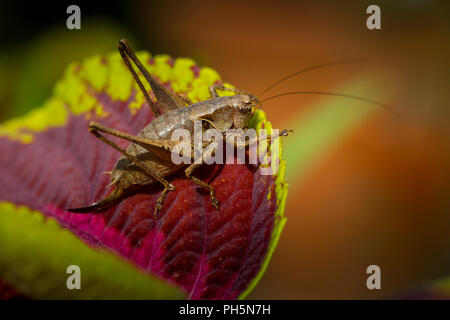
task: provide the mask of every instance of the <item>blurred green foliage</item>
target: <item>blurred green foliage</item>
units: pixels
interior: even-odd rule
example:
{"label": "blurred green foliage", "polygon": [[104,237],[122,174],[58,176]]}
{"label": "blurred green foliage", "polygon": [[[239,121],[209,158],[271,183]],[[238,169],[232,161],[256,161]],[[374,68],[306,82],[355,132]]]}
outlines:
{"label": "blurred green foliage", "polygon": [[17,44],[13,47],[2,48],[0,52],[0,120],[11,117],[22,115],[27,111],[40,105],[50,96],[53,85],[61,76],[67,65],[73,61],[78,61],[86,57],[96,54],[105,54],[115,50],[119,38],[128,38],[132,43],[136,43],[135,39],[121,26],[111,21],[97,19],[91,20],[85,19],[81,30],[71,31],[57,27],[50,28],[29,42],[22,44]]}

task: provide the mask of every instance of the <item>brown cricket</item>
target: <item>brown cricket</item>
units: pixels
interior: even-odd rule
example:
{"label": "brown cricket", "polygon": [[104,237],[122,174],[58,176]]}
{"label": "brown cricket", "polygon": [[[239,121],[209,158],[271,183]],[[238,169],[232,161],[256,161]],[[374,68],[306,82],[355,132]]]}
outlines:
{"label": "brown cricket", "polygon": [[[111,172],[110,186],[114,185],[115,189],[103,200],[85,207],[68,209],[69,211],[79,213],[87,213],[100,212],[118,203],[128,195],[130,190],[160,182],[164,188],[156,203],[155,212],[155,217],[161,209],[169,191],[176,189],[165,177],[183,168],[185,164],[177,165],[171,161],[171,151],[178,142],[170,140],[173,130],[182,128],[193,132],[195,120],[203,120],[203,129],[214,128],[223,133],[230,128],[247,130],[252,109],[258,102],[256,97],[241,90],[225,87],[219,84],[212,85],[209,89],[213,98],[208,100],[192,104],[187,97],[176,95],[167,89],[149,73],[139,60],[126,40],[122,38],[119,42],[118,49],[125,63],[146,99],[156,118],[152,121],[136,136],[115,130],[96,122],[90,122],[89,129],[92,134],[121,153],[122,155]],[[193,163],[185,168],[185,177],[209,191],[213,206],[218,209],[219,203],[216,198],[214,189],[207,183],[195,177],[193,173],[201,164]],[[153,103],[130,62],[130,58],[148,82],[163,112],[162,115]],[[130,141],[130,145],[124,150],[101,133],[112,135]],[[231,91],[237,94],[231,96],[219,97],[217,89]],[[205,146],[203,153],[206,157],[215,147],[214,141]],[[246,140],[244,144],[235,139],[235,146],[239,149],[257,141]],[[287,131],[282,131],[281,135],[287,135]]]}
{"label": "brown cricket", "polygon": [[[155,218],[158,214],[169,192],[176,188],[165,178],[169,175],[180,170],[185,167],[185,176],[209,192],[213,206],[218,209],[219,203],[215,196],[215,191],[212,186],[193,175],[194,171],[203,164],[194,162],[187,166],[183,164],[177,165],[172,162],[171,153],[178,141],[171,141],[172,132],[176,129],[186,129],[192,133],[195,121],[201,120],[203,125],[202,130],[214,128],[224,134],[227,129],[241,129],[245,132],[248,128],[252,110],[257,104],[282,96],[294,94],[319,94],[356,99],[376,104],[385,108],[396,114],[392,108],[373,100],[350,95],[318,91],[301,91],[282,93],[259,101],[257,97],[242,90],[225,87],[219,83],[208,87],[212,98],[208,100],[196,103],[192,103],[187,97],[175,94],[166,88],[143,66],[126,40],[122,38],[117,46],[123,60],[140,89],[155,116],[153,120],[136,136],[109,128],[96,122],[90,122],[89,129],[91,133],[105,143],[117,150],[122,154],[111,173],[109,186],[115,186],[114,190],[102,200],[89,206],[69,209],[69,211],[79,213],[92,213],[101,212],[115,205],[141,187],[159,183],[163,185],[163,190],[157,201],[155,208]],[[360,61],[362,59],[347,59],[306,68],[291,74],[274,83],[258,95],[259,97],[278,84],[298,74],[321,68]],[[154,104],[136,72],[129,61],[132,60],[149,84],[163,113],[161,114]],[[112,141],[106,138],[103,134],[115,136],[132,142],[127,148],[123,149]],[[215,141],[203,145],[203,159],[212,155],[217,142]],[[258,142],[258,137],[244,141],[237,139],[233,140],[236,148],[242,148]],[[231,91],[236,94],[231,96],[219,97],[217,90]],[[293,130],[280,130],[280,135],[285,136]]]}

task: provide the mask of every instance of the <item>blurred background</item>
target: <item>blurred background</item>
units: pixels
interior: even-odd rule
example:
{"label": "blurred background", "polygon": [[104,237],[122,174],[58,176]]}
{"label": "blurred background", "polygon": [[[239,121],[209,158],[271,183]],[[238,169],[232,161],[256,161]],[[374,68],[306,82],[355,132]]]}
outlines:
{"label": "blurred background", "polygon": [[[450,275],[450,49],[450,2],[434,0],[360,1],[146,1],[110,1],[100,4],[77,2],[81,9],[81,30],[68,30],[66,9],[71,3],[60,2],[46,6],[41,2],[2,2],[0,13],[0,121],[23,113],[42,104],[69,62],[114,50],[120,37],[127,37],[135,49],[193,58],[201,66],[210,66],[218,71],[224,80],[256,94],[280,78],[299,69],[336,60],[363,57],[366,61],[312,71],[284,82],[266,95],[298,90],[336,92],[361,95],[393,106],[400,115],[399,119],[387,110],[363,102],[319,95],[288,96],[265,103],[263,107],[274,127],[294,129],[294,133],[284,139],[284,157],[287,161],[286,180],[290,186],[285,212],[288,222],[265,275],[249,297],[254,299],[355,298],[364,299],[389,298],[408,294],[433,281]],[[366,8],[373,3],[381,7],[381,30],[368,30]],[[368,290],[366,268],[373,263],[381,267],[381,290]]]}

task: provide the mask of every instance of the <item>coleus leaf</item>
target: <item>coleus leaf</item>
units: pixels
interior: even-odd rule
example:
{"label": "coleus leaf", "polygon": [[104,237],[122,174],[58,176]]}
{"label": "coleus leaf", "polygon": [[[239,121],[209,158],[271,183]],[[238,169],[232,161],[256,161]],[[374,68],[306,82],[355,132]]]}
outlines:
{"label": "coleus leaf", "polygon": [[[183,293],[178,288],[168,285],[161,280],[137,270],[107,251],[99,249],[95,250],[86,245],[73,234],[63,229],[52,219],[45,219],[41,213],[32,211],[26,207],[17,207],[9,203],[2,202],[0,206],[0,251],[1,255],[0,264],[1,275],[7,278],[17,291],[35,298],[44,298],[69,299],[73,298],[94,299],[102,298],[127,299],[131,298],[140,299],[183,298]],[[83,281],[81,290],[67,290],[66,281],[69,276],[66,272],[69,265],[76,265],[80,267]],[[4,294],[11,294],[11,288],[6,288]],[[13,269],[11,263],[15,264]]]}
{"label": "coleus leaf", "polygon": [[[0,241],[0,277],[21,293],[33,298],[56,297],[67,288],[64,280],[59,281],[60,288],[53,282],[48,291],[36,289],[26,269],[16,267],[23,262],[32,265],[36,271],[32,275],[58,272],[68,260],[68,251],[74,259],[87,250],[103,252],[83,263],[83,270],[96,270],[112,263],[104,250],[116,256],[118,268],[132,268],[136,273],[125,270],[123,279],[136,286],[136,292],[143,293],[142,287],[148,287],[148,294],[132,294],[126,297],[150,297],[154,286],[163,287],[153,275],[168,282],[166,291],[152,297],[179,298],[171,285],[177,285],[190,299],[225,299],[244,298],[254,287],[266,268],[285,222],[283,215],[287,186],[284,182],[285,163],[280,159],[271,159],[272,163],[279,163],[280,169],[275,176],[262,175],[259,167],[236,164],[202,168],[200,175],[211,183],[221,204],[218,211],[211,205],[209,196],[179,173],[170,180],[177,190],[169,193],[158,221],[153,218],[153,208],[161,191],[158,187],[150,188],[123,201],[117,206],[97,215],[84,215],[67,212],[67,208],[82,206],[100,199],[111,191],[107,189],[108,177],[102,173],[111,170],[120,155],[88,133],[88,122],[93,119],[118,130],[136,134],[154,118],[117,53],[105,57],[95,56],[81,63],[71,64],[55,87],[53,96],[41,107],[20,118],[11,120],[0,126],[0,199],[4,204],[0,208],[0,221],[4,226]],[[177,93],[184,93],[194,102],[210,98],[208,86],[221,79],[211,68],[199,68],[192,60],[182,58],[174,60],[165,55],[151,57],[147,52],[137,54],[147,67],[159,80]],[[61,232],[46,233],[46,223],[36,223],[31,231],[24,218],[16,218],[17,204],[38,212],[32,214],[56,220],[59,226],[70,230],[72,236],[84,242],[81,246],[72,238],[66,245],[71,249],[61,250]],[[115,272],[94,273],[82,287],[100,286],[116,277]],[[262,111],[257,110],[250,125],[255,128],[272,128]],[[51,265],[45,252],[53,252],[58,263]],[[106,289],[95,293],[94,297],[111,297]],[[143,271],[147,273],[151,282],[137,281]],[[15,233],[5,232],[14,223]],[[127,142],[115,140],[121,147],[126,147]],[[124,265],[120,260],[129,262],[134,266]],[[45,246],[46,250],[36,250],[41,245]],[[32,250],[25,255],[22,250]],[[80,292],[79,297],[87,297]]]}

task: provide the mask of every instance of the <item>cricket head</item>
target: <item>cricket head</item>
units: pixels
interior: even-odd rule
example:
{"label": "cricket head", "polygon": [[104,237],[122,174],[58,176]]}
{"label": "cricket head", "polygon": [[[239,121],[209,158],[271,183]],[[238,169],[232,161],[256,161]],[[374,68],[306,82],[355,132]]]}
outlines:
{"label": "cricket head", "polygon": [[233,125],[235,129],[243,129],[248,128],[251,116],[251,111],[259,102],[256,97],[250,94],[239,95],[233,96],[233,100],[232,104],[233,108]]}
{"label": "cricket head", "polygon": [[198,114],[196,117],[207,121],[215,128],[221,132],[225,132],[226,130],[231,128],[236,129],[247,129],[252,115],[252,110],[259,102],[255,96],[248,94],[240,94],[238,95],[228,96],[220,98],[220,102],[213,105],[208,109],[206,114],[199,116]]}

